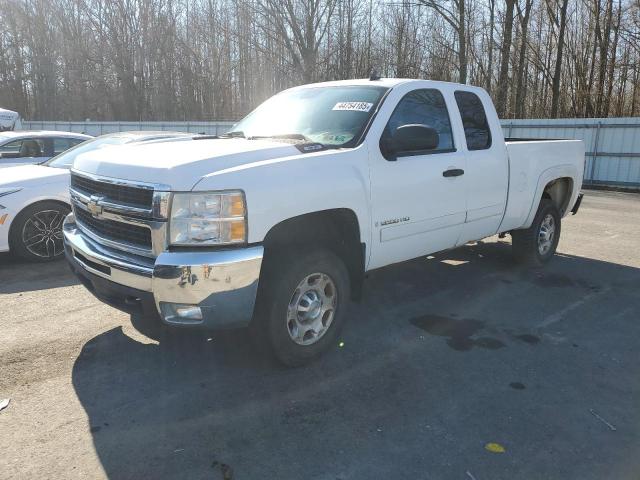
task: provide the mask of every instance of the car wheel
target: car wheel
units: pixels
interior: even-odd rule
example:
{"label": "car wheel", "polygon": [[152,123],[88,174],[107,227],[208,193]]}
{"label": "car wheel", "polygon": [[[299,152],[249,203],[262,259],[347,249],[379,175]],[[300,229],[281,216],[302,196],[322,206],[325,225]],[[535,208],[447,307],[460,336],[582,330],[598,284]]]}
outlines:
{"label": "car wheel", "polygon": [[549,199],[542,199],[533,222],[530,228],[523,230],[514,230],[512,233],[512,246],[514,255],[517,260],[523,263],[535,265],[540,265],[549,261],[555,253],[559,241],[561,230],[561,218],[560,213],[554,203]]}
{"label": "car wheel", "polygon": [[66,205],[53,201],[42,201],[29,206],[20,212],[12,223],[10,233],[10,248],[12,252],[29,261],[44,262],[60,259],[64,253],[62,226],[64,219],[71,210]]}
{"label": "car wheel", "polygon": [[308,363],[336,344],[337,339],[346,318],[345,311],[350,298],[350,289],[349,276],[343,261],[330,251],[323,249],[290,251],[287,255],[274,255],[267,263],[262,277],[258,302],[252,325],[252,331],[256,340],[269,348],[282,363],[288,366],[298,366]]}

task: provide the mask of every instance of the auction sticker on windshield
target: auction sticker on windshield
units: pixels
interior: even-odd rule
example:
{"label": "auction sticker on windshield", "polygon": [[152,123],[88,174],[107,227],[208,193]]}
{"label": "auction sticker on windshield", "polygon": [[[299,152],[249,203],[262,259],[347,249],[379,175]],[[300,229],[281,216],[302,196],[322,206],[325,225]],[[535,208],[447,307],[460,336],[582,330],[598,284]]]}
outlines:
{"label": "auction sticker on windshield", "polygon": [[369,112],[373,105],[373,103],[365,102],[338,102],[333,108],[332,110],[337,111],[354,111]]}

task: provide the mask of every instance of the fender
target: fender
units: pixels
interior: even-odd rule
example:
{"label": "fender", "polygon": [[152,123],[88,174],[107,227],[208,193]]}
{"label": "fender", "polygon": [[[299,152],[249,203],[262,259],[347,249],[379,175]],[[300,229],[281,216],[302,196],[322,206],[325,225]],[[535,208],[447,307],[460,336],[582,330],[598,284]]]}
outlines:
{"label": "fender", "polygon": [[[566,177],[572,179],[574,184],[569,202],[569,206],[574,204],[580,189],[575,186],[576,180],[582,176],[575,166],[570,164],[564,164],[556,166],[543,171],[539,177],[537,185],[530,209],[525,222],[521,228],[529,228],[533,222],[545,188],[550,182],[556,179]],[[563,213],[566,215],[570,209]]]}
{"label": "fender", "polygon": [[348,150],[328,150],[298,155],[290,157],[258,162],[208,175],[196,184],[193,191],[239,189],[245,192],[248,216],[248,244],[261,243],[271,228],[285,220],[307,214],[332,209],[351,209],[356,215],[359,225],[361,242],[370,245],[371,237],[369,191],[370,193],[366,145],[361,145],[356,148]]}

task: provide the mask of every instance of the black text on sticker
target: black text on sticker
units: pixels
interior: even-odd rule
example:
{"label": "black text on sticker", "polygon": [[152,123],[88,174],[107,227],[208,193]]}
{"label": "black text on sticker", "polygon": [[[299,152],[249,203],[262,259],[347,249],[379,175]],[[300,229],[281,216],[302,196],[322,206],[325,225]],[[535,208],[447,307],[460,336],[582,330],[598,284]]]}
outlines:
{"label": "black text on sticker", "polygon": [[372,108],[373,104],[368,102],[338,102],[333,108],[332,110],[339,111],[355,111],[368,112]]}

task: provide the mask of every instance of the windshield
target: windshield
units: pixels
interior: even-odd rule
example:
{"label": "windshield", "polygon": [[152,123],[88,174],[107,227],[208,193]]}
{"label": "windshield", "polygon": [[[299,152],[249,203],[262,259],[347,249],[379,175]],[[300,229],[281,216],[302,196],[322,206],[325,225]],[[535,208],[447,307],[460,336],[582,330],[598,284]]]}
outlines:
{"label": "windshield", "polygon": [[56,168],[71,168],[76,157],[81,154],[95,149],[110,145],[117,145],[125,143],[131,140],[129,137],[119,136],[106,136],[86,141],[50,159],[42,164],[43,165]]}
{"label": "windshield", "polygon": [[347,147],[354,146],[377,107],[387,88],[375,86],[339,86],[337,87],[313,87],[286,91],[267,100],[234,127],[233,132],[242,132],[246,138],[259,137],[282,137],[312,141],[335,147]]}

